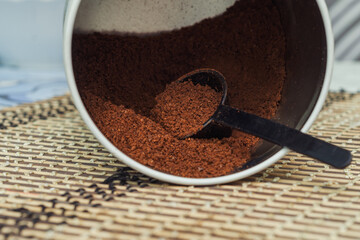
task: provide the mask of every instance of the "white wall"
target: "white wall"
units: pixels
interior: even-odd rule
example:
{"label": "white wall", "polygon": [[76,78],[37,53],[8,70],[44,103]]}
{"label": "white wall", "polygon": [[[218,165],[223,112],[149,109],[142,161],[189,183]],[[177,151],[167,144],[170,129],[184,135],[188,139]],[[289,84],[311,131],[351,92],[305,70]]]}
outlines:
{"label": "white wall", "polygon": [[62,23],[65,4],[65,0],[0,0],[0,65],[5,66],[12,66],[24,68],[36,68],[57,69],[62,68]]}

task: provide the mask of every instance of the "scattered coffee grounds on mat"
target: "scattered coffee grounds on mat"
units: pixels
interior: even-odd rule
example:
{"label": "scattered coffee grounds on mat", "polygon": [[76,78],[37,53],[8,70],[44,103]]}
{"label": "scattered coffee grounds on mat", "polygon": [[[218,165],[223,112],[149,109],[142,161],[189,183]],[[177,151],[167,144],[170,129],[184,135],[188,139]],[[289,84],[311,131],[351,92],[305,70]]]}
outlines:
{"label": "scattered coffee grounds on mat", "polygon": [[156,105],[156,96],[165,90],[166,85],[187,73],[200,68],[211,68],[220,71],[227,79],[229,105],[266,118],[274,117],[281,97],[281,93],[285,78],[285,38],[278,11],[271,0],[254,0],[252,1],[238,1],[223,14],[177,30],[144,35],[113,33],[75,33],[73,39],[73,65],[76,82],[82,99],[91,117],[100,130],[113,144],[130,157],[143,164],[157,170],[179,176],[199,178],[220,176],[238,171],[250,158],[253,150],[259,139],[234,130],[232,137],[220,139],[191,139],[179,140],[160,123],[151,113]]}
{"label": "scattered coffee grounds on mat", "polygon": [[203,86],[199,84],[194,85],[192,81],[181,82],[175,81],[166,86],[164,92],[157,95],[155,99],[157,103],[151,111],[151,116],[154,121],[159,123],[165,130],[175,137],[180,138],[194,134],[200,130],[202,126],[215,112],[221,100],[222,95],[221,92],[217,92],[209,86]]}

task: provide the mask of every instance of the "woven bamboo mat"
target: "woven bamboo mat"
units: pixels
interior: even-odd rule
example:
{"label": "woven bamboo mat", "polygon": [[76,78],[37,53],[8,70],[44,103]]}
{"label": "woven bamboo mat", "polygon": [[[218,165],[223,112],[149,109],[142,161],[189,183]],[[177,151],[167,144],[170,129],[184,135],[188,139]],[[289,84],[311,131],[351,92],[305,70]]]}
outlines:
{"label": "woven bamboo mat", "polygon": [[2,239],[222,239],[360,239],[360,152],[360,94],[352,95],[343,93],[329,95],[326,105],[312,129],[312,134],[351,150],[354,156],[354,162],[345,170],[337,170],[296,153],[290,153],[275,165],[252,177],[229,184],[209,187],[179,186],[159,182],[126,167],[103,148],[96,140],[84,124],[68,96],[53,99],[43,102],[6,109],[0,113],[0,231]]}

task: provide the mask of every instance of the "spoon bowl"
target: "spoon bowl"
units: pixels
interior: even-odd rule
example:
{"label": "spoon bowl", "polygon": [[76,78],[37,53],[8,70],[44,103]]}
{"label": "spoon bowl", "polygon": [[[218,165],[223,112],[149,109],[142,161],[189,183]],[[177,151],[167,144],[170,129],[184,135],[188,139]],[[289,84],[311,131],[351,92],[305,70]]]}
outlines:
{"label": "spoon bowl", "polygon": [[[219,72],[213,69],[209,69],[205,68],[206,69],[198,69],[184,75],[176,81],[181,82],[191,81],[195,85],[199,84],[203,86],[208,86],[212,88],[215,92],[221,92],[222,96],[220,100],[219,105],[224,105],[227,97],[227,84],[223,75]],[[209,118],[206,122],[202,124],[202,128],[196,132],[186,135],[180,139],[185,139],[190,137],[195,138],[210,138],[214,137],[219,138],[230,137],[232,132],[231,128],[218,123],[214,121],[213,117],[216,113],[214,111],[214,115]]]}

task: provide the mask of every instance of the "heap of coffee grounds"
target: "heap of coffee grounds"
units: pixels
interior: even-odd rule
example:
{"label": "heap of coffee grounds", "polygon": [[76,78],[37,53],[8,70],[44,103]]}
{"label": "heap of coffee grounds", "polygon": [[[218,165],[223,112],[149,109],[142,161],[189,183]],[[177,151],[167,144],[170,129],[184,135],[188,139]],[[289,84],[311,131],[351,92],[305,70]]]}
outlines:
{"label": "heap of coffee grounds", "polygon": [[221,176],[237,171],[251,158],[251,154],[259,139],[236,131],[230,138],[218,139],[192,139],[180,140],[175,137],[150,115],[156,104],[156,96],[163,92],[167,84],[177,79],[184,74],[200,68],[211,68],[220,71],[227,79],[229,105],[266,118],[274,117],[278,106],[285,77],[285,38],[278,11],[271,0],[253,0],[251,1],[238,1],[223,14],[174,31],[143,35],[112,33],[75,33],[73,39],[73,66],[76,82],[83,101],[91,117],[100,130],[116,147],[133,159],[156,170],[180,176],[197,178]]}
{"label": "heap of coffee grounds", "polygon": [[175,137],[182,138],[194,134],[200,130],[202,126],[215,112],[220,103],[222,95],[221,92],[217,92],[209,86],[203,86],[199,84],[194,85],[192,81],[180,82],[176,81],[167,85],[164,92],[157,95],[155,99],[157,103],[151,111],[151,116],[154,121],[159,123],[164,129]]}

